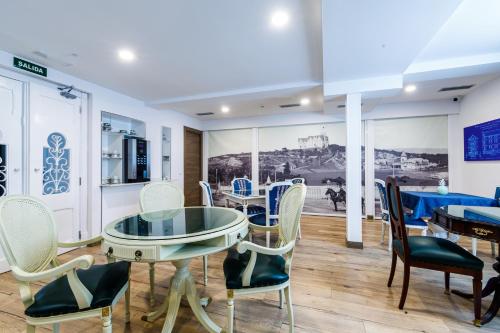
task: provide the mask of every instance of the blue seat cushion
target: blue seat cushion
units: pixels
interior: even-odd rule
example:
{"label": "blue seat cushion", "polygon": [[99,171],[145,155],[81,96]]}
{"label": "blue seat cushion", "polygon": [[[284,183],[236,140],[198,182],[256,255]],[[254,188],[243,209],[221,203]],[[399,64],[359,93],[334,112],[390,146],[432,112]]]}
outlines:
{"label": "blue seat cushion", "polygon": [[[248,205],[247,208],[247,215],[249,216],[258,214],[263,213],[265,213],[266,208],[261,206],[255,205]],[[234,208],[239,211],[243,212],[243,206],[241,205],[238,206]]]}
{"label": "blue seat cushion", "polygon": [[[249,222],[253,224],[262,226],[266,226],[266,215],[265,213],[261,213],[249,217]],[[270,226],[277,224],[278,220],[275,218],[271,218],[269,222],[270,222]]]}
{"label": "blue seat cushion", "polygon": [[[451,266],[476,270],[482,270],[484,266],[484,262],[460,246],[446,239],[426,236],[409,236],[408,240],[410,260]],[[393,246],[397,253],[403,254],[403,248],[400,240],[393,240]]]}
{"label": "blue seat cushion", "polygon": [[413,218],[409,215],[405,214],[404,217],[405,221],[405,225],[408,227],[427,227],[427,223],[423,220],[420,218],[415,219]]}
{"label": "blue seat cushion", "polygon": [[[289,280],[289,276],[285,272],[285,259],[281,256],[274,256],[261,254],[257,254],[256,263],[252,275],[250,283],[250,287],[262,287],[282,284],[283,283]],[[249,288],[242,286],[242,278],[243,272],[247,266],[251,253],[249,250],[243,254],[238,253],[235,248],[228,249],[228,254],[223,264],[223,268],[226,281],[226,285],[227,289],[236,289]]]}
{"label": "blue seat cushion", "polygon": [[104,265],[94,265],[86,270],[77,270],[77,275],[80,280],[93,296],[90,308],[80,310],[76,300],[70,288],[68,280],[65,275],[53,281],[42,288],[34,297],[34,303],[25,310],[26,315],[32,317],[46,317],[78,312],[86,310],[110,306],[117,295],[128,281],[129,263],[123,261]]}

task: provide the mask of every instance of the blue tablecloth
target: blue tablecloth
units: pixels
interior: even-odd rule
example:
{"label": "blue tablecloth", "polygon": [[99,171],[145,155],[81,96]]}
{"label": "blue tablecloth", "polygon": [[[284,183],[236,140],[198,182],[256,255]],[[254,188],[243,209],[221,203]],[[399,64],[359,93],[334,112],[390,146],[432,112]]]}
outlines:
{"label": "blue tablecloth", "polygon": [[482,197],[459,193],[449,193],[446,195],[442,195],[435,192],[402,191],[401,195],[403,206],[412,210],[413,212],[411,216],[413,218],[431,217],[433,213],[433,209],[438,207],[450,205],[481,206],[491,206],[495,207],[499,205],[498,201],[492,198]]}

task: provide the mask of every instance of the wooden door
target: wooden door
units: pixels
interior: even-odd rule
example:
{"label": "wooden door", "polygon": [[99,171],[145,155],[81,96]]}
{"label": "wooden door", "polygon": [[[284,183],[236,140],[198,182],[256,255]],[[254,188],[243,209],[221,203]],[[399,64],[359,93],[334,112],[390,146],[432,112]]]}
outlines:
{"label": "wooden door", "polygon": [[184,184],[185,206],[198,206],[202,205],[202,195],[201,188],[198,181],[202,180],[202,143],[203,137],[202,132],[188,127],[184,127]]}

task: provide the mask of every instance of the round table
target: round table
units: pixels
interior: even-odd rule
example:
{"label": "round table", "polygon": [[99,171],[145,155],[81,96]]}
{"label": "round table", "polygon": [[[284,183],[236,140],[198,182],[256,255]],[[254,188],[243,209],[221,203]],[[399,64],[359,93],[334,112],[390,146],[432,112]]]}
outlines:
{"label": "round table", "polygon": [[216,207],[190,207],[178,209],[144,213],[123,218],[113,222],[106,227],[103,233],[102,249],[111,260],[124,260],[134,262],[158,262],[171,261],[176,268],[176,272],[171,279],[168,295],[161,306],[155,311],[146,315],[143,319],[150,322],[155,320],[166,312],[166,316],[162,332],[172,332],[182,296],[185,295],[193,312],[202,325],[210,332],[221,332],[221,328],[210,319],[203,308],[192,276],[189,270],[189,264],[192,258],[198,257],[224,251],[246,236],[248,232],[248,220],[241,212],[231,209]]}

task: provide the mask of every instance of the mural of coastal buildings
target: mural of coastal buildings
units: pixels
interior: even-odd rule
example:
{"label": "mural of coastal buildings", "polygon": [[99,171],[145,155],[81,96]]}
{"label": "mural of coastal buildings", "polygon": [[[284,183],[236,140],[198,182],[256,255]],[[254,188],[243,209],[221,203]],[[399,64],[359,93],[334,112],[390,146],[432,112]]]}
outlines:
{"label": "mural of coastal buildings", "polygon": [[[435,191],[440,179],[445,179],[448,184],[448,121],[446,116],[438,117],[425,117],[402,119],[380,120],[375,122],[375,177],[384,180],[389,176],[395,176],[403,190]],[[380,205],[376,204],[377,213]],[[376,198],[378,202],[378,192]]]}

